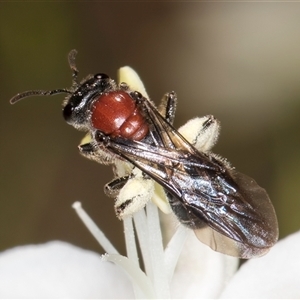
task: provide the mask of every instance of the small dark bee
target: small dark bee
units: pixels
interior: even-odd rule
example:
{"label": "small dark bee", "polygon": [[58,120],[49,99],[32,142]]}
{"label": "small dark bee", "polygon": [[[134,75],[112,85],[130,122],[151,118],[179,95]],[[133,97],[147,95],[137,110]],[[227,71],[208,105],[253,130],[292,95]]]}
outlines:
{"label": "small dark bee", "polygon": [[[229,255],[245,258],[249,258],[265,254],[278,240],[278,226],[275,212],[267,193],[251,178],[234,170],[226,160],[210,152],[217,139],[219,131],[219,122],[212,116],[193,119],[177,131],[172,125],[175,115],[177,99],[175,92],[165,94],[158,108],[138,91],[132,90],[125,82],[118,85],[106,74],[90,75],[78,84],[77,78],[78,72],[75,65],[76,50],[72,50],[69,55],[69,64],[73,72],[73,83],[71,89],[58,89],[50,91],[38,90],[24,92],[13,97],[9,102],[14,103],[23,98],[35,95],[52,95],[62,93],[68,94],[63,104],[63,115],[66,121],[77,129],[88,132],[89,138],[78,147],[82,155],[104,164],[113,164],[116,178],[105,186],[105,190],[108,195],[117,198],[115,206],[118,217],[122,218],[141,209],[154,194],[153,180],[163,187],[171,208],[181,223],[194,230],[198,239],[216,251]],[[134,187],[129,194],[125,187],[130,184]],[[126,166],[122,168],[118,167],[120,163]]]}

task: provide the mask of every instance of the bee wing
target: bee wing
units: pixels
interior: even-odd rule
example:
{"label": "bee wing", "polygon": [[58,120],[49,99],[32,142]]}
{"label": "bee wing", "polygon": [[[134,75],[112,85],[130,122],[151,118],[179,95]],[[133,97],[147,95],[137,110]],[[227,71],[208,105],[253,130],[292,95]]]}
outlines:
{"label": "bee wing", "polygon": [[278,226],[275,212],[266,191],[259,186],[255,181],[247,176],[232,170],[228,170],[223,162],[198,151],[191,145],[163,118],[150,102],[144,101],[144,111],[149,122],[152,139],[148,142],[139,142],[116,137],[111,139],[106,147],[111,151],[121,156],[139,168],[164,187],[170,200],[171,207],[182,223],[195,230],[198,239],[209,246],[214,250],[226,254],[246,258],[262,255],[278,240]]}
{"label": "bee wing", "polygon": [[191,154],[195,154],[199,152],[169,123],[166,120],[158,111],[151,102],[145,99],[140,105],[142,105],[142,111],[144,112],[145,116],[148,121],[150,129],[150,134],[152,135],[152,139],[157,147],[158,146],[169,149],[183,150]]}
{"label": "bee wing", "polygon": [[[180,196],[181,194],[180,190],[173,183],[168,175],[173,168],[187,160],[186,155],[182,155],[182,151],[155,146],[153,146],[140,142],[116,137],[110,139],[110,141],[106,148],[127,160],[140,169],[165,188],[176,194],[176,196]],[[193,157],[195,164],[204,168],[210,168],[209,163],[206,167],[205,162],[202,164]],[[188,163],[193,163],[191,158]]]}
{"label": "bee wing", "polygon": [[[213,187],[213,192],[221,193],[225,190],[229,195],[225,195],[231,201],[230,205],[220,205],[214,211],[216,217],[212,218],[211,210],[201,210],[197,217],[202,220],[204,215],[207,226],[203,226],[202,229],[197,229],[195,232],[198,238],[215,250],[227,254],[247,258],[264,254],[275,244],[278,238],[278,226],[276,214],[272,204],[266,191],[262,188],[251,178],[243,174],[236,171],[224,172],[226,166],[219,168],[223,161],[216,162],[212,157],[208,162],[207,156],[197,150],[176,130],[158,113],[152,103],[145,101],[143,104],[147,115],[156,132],[160,135],[161,141],[159,144],[163,147],[177,149],[177,154],[177,158],[181,156],[181,150],[190,152],[191,156],[184,161],[185,171],[188,170],[189,175],[195,179],[198,175],[201,179],[200,185],[204,183],[203,178],[213,179],[207,173],[215,172],[219,179],[217,184],[209,187]],[[185,201],[186,208],[195,213],[195,207],[189,204]],[[201,192],[191,189],[192,194],[197,196],[201,200]],[[193,161],[198,161],[200,166],[196,166]],[[180,194],[177,193],[176,197],[180,197]],[[214,207],[213,201],[210,206]],[[181,201],[184,196],[181,194]],[[172,157],[176,157],[173,152]],[[206,196],[210,197],[209,192]],[[178,164],[178,170],[181,166]],[[181,162],[185,159],[182,157]],[[168,190],[168,186],[164,187]]]}
{"label": "bee wing", "polygon": [[248,259],[261,256],[267,253],[270,248],[263,248],[249,247],[249,245],[244,244],[231,239],[208,226],[194,231],[197,237],[200,241],[208,246],[215,251],[228,255],[245,259]]}
{"label": "bee wing", "polygon": [[[253,179],[241,173],[233,171],[225,176],[213,170],[209,163],[199,161],[198,166],[189,160],[182,151],[170,150],[160,147],[154,147],[140,142],[118,139],[111,141],[109,148],[123,157],[139,168],[164,187],[169,193],[170,205],[182,223],[195,230],[198,239],[216,251],[230,255],[245,258],[263,255],[276,243],[278,236],[278,226],[275,211],[265,190],[258,185]],[[193,169],[191,174],[185,171]],[[173,207],[179,207],[177,212]],[[208,173],[213,173],[214,178]],[[226,197],[227,202],[222,198]]]}
{"label": "bee wing", "polygon": [[258,185],[253,179],[239,172],[235,172],[231,175],[238,189],[237,193],[229,194],[227,198],[233,197],[230,205],[222,205],[216,210],[210,209],[204,212],[201,212],[201,216],[206,215],[208,226],[195,230],[195,233],[199,240],[211,247],[212,249],[222,253],[243,258],[251,258],[256,256],[260,256],[268,252],[271,247],[275,244],[278,238],[278,224],[274,208],[265,190]]}

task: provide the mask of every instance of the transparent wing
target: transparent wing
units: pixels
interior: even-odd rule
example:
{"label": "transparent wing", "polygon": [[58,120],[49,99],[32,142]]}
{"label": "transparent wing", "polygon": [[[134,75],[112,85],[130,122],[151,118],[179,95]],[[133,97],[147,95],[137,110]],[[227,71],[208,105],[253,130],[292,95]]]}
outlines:
{"label": "transparent wing", "polygon": [[[200,241],[208,245],[213,249],[222,253],[243,258],[249,258],[265,254],[276,242],[278,238],[278,227],[276,215],[272,204],[265,190],[258,185],[253,179],[239,172],[234,172],[233,177],[234,181],[238,188],[238,193],[230,195],[233,198],[230,205],[221,206],[216,211],[213,217],[207,212],[210,218],[206,227],[195,230],[195,233]],[[223,228],[219,230],[220,224]]]}
{"label": "transparent wing", "polygon": [[194,230],[198,238],[213,249],[225,254],[246,258],[262,255],[278,240],[278,228],[276,214],[267,193],[252,179],[247,176],[232,170],[228,170],[222,161],[198,151],[183,138],[157,111],[150,102],[144,101],[143,108],[149,122],[152,138],[149,143],[128,140],[121,138],[111,138],[106,147],[111,151],[121,156],[139,168],[164,187],[168,194],[172,209],[182,223]]}

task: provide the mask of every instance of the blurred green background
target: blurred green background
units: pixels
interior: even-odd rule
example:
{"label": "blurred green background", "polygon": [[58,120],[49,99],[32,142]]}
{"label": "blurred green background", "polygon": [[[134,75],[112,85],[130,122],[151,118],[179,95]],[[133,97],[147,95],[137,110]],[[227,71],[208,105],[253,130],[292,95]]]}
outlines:
{"label": "blurred green background", "polygon": [[0,20],[1,138],[0,250],[23,244],[38,243],[56,239],[67,241],[85,248],[101,251],[97,243],[82,224],[71,207],[74,201],[80,200],[87,211],[117,247],[123,252],[124,248],[121,222],[115,218],[112,201],[103,194],[103,185],[113,178],[111,169],[86,160],[78,154],[77,146],[83,134],[64,123],[61,112],[62,95],[51,97],[32,97],[12,106],[7,102],[16,93],[32,89],[50,89],[71,87],[71,72],[67,63],[67,53],[74,48],[78,49],[77,64],[81,78],[90,73],[104,72],[114,77],[119,66],[129,65],[136,69],[142,78],[151,97],[157,103],[165,92],[175,90],[180,98],[175,125],[180,126],[192,117],[213,114],[222,122],[222,133],[214,151],[227,158],[240,171],[256,179],[260,185],[266,188],[276,208],[280,225],[280,237],[300,229],[300,141],[299,137],[300,123],[300,3],[177,3],[141,2],[37,3],[2,3],[0,5]]}

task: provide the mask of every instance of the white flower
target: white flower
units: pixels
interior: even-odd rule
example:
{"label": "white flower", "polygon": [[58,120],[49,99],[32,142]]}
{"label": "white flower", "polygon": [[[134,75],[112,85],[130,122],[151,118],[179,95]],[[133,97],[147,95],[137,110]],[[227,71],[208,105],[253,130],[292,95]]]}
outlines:
{"label": "white flower", "polygon": [[247,261],[237,272],[221,295],[221,298],[235,298],[239,299],[244,298],[253,298],[292,299],[300,299],[300,230],[280,241],[272,248],[268,254],[260,258]]}
{"label": "white flower", "polygon": [[[133,293],[130,282],[121,270],[111,263],[103,262],[100,255],[62,242],[51,242],[40,245],[21,246],[2,252],[0,256],[0,298],[129,298],[133,298]],[[285,299],[289,298],[300,299],[300,231],[278,242],[266,256],[260,258],[247,261],[228,283],[221,295],[222,298],[280,298]],[[221,263],[220,258],[215,261],[215,253],[197,241],[191,242],[187,241],[173,279],[171,291],[173,298],[217,298],[220,291],[220,279],[224,277],[227,268]],[[211,253],[203,256],[203,251],[197,251],[204,247]],[[183,253],[189,249],[199,253],[191,255]]]}
{"label": "white flower", "polygon": [[124,298],[124,296],[132,298],[134,294],[130,290],[130,281],[114,264],[103,262],[100,255],[87,250],[82,249],[64,242],[57,241],[39,245],[21,246],[2,252],[0,256],[0,298],[97,298]]}
{"label": "white flower", "polygon": [[[171,216],[159,218],[158,207],[167,214],[170,210],[164,191],[152,180],[151,186],[143,185],[137,172],[126,184],[120,194],[131,195],[135,192],[135,183],[139,184],[142,201],[125,215],[123,219],[127,256],[121,255],[81,207],[78,201],[73,206],[82,220],[107,253],[103,256],[62,242],[52,242],[44,245],[19,247],[3,252],[0,256],[0,298],[148,298],[180,298],[184,299],[215,298],[274,297],[278,298],[299,297],[300,277],[300,233],[295,234],[276,245],[267,256],[249,261],[235,274],[238,264],[238,259],[215,252],[198,240],[192,231],[180,225]],[[130,82],[131,89],[140,91],[143,95],[147,95],[143,85],[136,73],[129,67],[121,68],[120,81]],[[116,175],[131,172],[132,168],[129,164],[118,161],[115,167]],[[165,248],[161,228],[161,221],[164,227],[171,231],[169,240]],[[135,234],[143,257],[138,257]],[[141,270],[141,258],[143,261],[145,270]],[[88,142],[90,137],[88,135],[83,142]],[[122,202],[128,195],[117,200]],[[140,209],[146,205],[145,209]]]}

